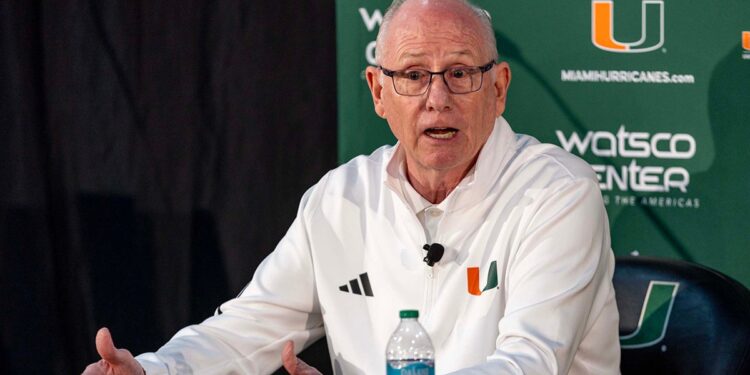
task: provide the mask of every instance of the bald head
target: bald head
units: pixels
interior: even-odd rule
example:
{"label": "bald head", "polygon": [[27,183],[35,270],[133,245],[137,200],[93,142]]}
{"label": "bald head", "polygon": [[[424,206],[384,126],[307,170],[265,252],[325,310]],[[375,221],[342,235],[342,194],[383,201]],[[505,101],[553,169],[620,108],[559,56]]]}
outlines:
{"label": "bald head", "polygon": [[376,43],[375,57],[378,64],[383,64],[383,58],[389,51],[391,43],[389,39],[393,33],[392,29],[394,25],[398,28],[401,22],[412,22],[426,12],[437,11],[445,11],[455,15],[456,19],[472,29],[479,37],[480,48],[488,59],[498,60],[498,55],[494,33],[489,15],[486,11],[471,4],[465,0],[394,0],[390,7],[386,11],[377,36]]}
{"label": "bald head", "polygon": [[377,41],[378,63],[382,66],[367,66],[365,76],[372,96],[375,112],[386,120],[404,155],[404,165],[409,181],[421,196],[433,203],[441,202],[468,173],[495,128],[496,120],[504,111],[511,74],[507,62],[498,62],[493,32],[487,14],[470,6],[465,0],[405,0],[396,2],[388,11],[380,28]]}

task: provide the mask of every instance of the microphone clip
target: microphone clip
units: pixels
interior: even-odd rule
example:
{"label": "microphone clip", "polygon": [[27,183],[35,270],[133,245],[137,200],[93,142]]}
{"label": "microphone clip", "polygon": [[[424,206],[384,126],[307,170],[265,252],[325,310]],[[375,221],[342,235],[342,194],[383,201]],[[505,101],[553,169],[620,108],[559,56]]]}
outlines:
{"label": "microphone clip", "polygon": [[423,249],[427,251],[427,255],[425,256],[423,260],[428,266],[433,267],[435,263],[437,263],[442,257],[444,253],[444,248],[441,244],[437,243],[431,244],[424,244]]}

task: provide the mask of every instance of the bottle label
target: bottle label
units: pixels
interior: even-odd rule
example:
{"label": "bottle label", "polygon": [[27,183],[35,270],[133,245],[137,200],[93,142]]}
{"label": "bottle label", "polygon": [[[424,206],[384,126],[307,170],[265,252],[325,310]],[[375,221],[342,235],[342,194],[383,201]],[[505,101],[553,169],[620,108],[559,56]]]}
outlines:
{"label": "bottle label", "polygon": [[387,375],[434,375],[434,367],[431,363],[418,361],[420,362],[411,362],[407,364],[399,363],[387,363]]}

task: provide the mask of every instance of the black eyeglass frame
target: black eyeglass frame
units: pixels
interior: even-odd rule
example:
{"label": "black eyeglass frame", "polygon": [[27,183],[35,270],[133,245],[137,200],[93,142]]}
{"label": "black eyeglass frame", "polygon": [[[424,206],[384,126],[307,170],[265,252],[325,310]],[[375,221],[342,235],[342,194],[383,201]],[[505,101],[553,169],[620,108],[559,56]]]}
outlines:
{"label": "black eyeglass frame", "polygon": [[[387,69],[382,66],[377,66],[385,75],[391,78],[394,90],[398,94],[404,96],[420,96],[426,93],[430,89],[432,82],[433,75],[440,75],[449,91],[453,94],[460,95],[466,94],[479,91],[482,87],[483,83],[483,74],[499,63],[494,60],[482,66],[472,66],[452,67],[438,72],[434,72],[422,69],[416,69],[402,70],[400,71]],[[478,69],[480,74],[480,84],[475,90],[464,92],[456,92],[452,89],[445,76],[446,73],[457,68],[466,69]],[[405,74],[410,71],[419,71],[429,73],[430,75],[428,83],[423,91],[417,94],[406,94],[400,93],[396,87],[394,75]]]}

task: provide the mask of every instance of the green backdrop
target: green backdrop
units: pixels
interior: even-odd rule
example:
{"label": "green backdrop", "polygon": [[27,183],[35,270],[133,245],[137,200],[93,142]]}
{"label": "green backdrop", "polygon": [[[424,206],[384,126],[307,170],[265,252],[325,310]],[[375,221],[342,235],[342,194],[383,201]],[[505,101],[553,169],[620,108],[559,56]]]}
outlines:
{"label": "green backdrop", "polygon": [[[502,60],[509,61],[513,75],[505,117],[516,132],[530,134],[543,141],[559,145],[590,162],[598,174],[609,215],[615,253],[647,255],[688,260],[715,268],[750,286],[750,225],[748,221],[750,182],[747,165],[750,159],[750,42],[742,42],[750,27],[750,0],[697,1],[656,0],[494,1],[475,1],[491,14]],[[385,121],[375,116],[363,72],[367,64],[374,64],[374,42],[382,16],[390,1],[336,0],[337,16],[339,157],[340,163],[394,141]]]}

